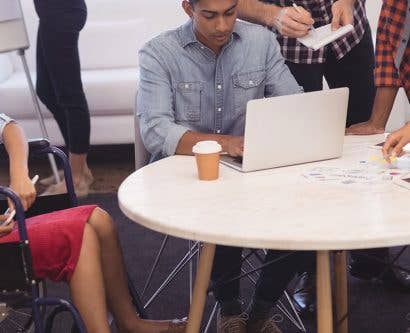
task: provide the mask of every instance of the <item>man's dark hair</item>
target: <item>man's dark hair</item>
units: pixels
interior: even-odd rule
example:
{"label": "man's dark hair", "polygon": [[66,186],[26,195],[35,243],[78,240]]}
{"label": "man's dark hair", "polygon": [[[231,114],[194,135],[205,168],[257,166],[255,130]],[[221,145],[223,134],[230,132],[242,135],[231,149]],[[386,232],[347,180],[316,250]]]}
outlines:
{"label": "man's dark hair", "polygon": [[193,6],[200,1],[198,0],[189,0],[189,3]]}

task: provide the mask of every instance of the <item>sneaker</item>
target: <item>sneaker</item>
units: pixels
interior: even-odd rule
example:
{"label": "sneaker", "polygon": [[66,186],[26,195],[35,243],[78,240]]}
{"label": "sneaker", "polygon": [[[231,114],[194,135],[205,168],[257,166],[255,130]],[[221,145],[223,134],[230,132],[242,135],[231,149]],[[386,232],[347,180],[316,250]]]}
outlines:
{"label": "sneaker", "polygon": [[282,333],[282,332],[276,324],[273,318],[269,318],[265,319],[255,320],[249,321],[247,322],[246,331],[248,333]]}
{"label": "sneaker", "polygon": [[243,313],[239,315],[225,316],[221,315],[219,310],[218,312],[217,321],[217,333],[247,333],[246,326],[246,324],[248,317],[246,313]]}
{"label": "sneaker", "polygon": [[299,315],[304,318],[312,318],[316,313],[316,273],[311,273],[305,272],[297,277],[297,281],[295,286],[292,291],[289,292],[294,306]]}

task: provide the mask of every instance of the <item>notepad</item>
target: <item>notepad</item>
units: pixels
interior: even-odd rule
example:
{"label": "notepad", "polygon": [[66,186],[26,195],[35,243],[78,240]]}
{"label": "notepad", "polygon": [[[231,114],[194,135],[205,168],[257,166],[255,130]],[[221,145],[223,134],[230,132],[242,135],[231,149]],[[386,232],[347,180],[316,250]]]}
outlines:
{"label": "notepad", "polygon": [[307,47],[316,50],[338,39],[353,30],[353,26],[350,24],[343,26],[338,29],[334,31],[331,30],[331,24],[330,24],[317,28],[314,30],[309,31],[308,35],[296,39],[301,43]]}

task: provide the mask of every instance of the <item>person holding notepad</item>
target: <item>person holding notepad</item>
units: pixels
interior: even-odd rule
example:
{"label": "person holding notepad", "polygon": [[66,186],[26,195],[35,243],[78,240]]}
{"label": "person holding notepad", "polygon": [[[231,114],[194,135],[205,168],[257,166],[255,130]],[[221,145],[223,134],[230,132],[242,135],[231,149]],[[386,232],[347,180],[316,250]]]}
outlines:
{"label": "person holding notepad", "polygon": [[[270,27],[277,32],[277,38],[282,48],[282,52],[288,66],[298,82],[306,92],[319,90],[323,89],[323,76],[331,88],[348,87],[350,92],[347,121],[347,126],[368,120],[370,116],[375,92],[373,75],[374,63],[374,52],[370,29],[365,12],[365,0],[260,0],[241,0],[239,6],[239,17],[243,19]],[[298,41],[299,38],[315,33],[312,28],[321,28],[329,23],[334,31],[349,24],[353,24],[353,30],[349,33],[327,45],[316,50],[307,47]]]}
{"label": "person holding notepad", "polygon": [[[387,121],[389,113],[373,111],[372,120],[367,122],[373,109],[381,109],[394,99],[379,96],[373,106],[375,92],[373,71],[374,67],[374,54],[370,28],[365,13],[365,0],[262,0],[240,0],[239,9],[239,16],[244,19],[273,28],[278,32],[278,40],[282,47],[282,52],[293,75],[306,91],[322,89],[322,77],[324,76],[331,88],[343,86],[349,87],[350,91],[348,110],[347,126],[358,124],[347,129],[347,133],[366,134],[376,133],[373,120],[380,119]],[[397,31],[400,27],[409,26],[404,24],[407,0],[385,0],[382,12],[383,21],[379,24],[379,34],[377,52],[376,85],[380,86],[377,91],[392,89],[386,86],[398,87],[401,82],[393,68],[393,60],[386,61],[381,55],[395,53],[400,42],[398,38],[392,48],[388,41],[388,31]],[[384,284],[408,290],[410,278],[406,272],[396,272],[362,256],[360,252],[353,251],[350,274],[363,279],[372,279],[380,276],[380,272],[385,270],[385,274],[380,278]],[[334,29],[353,23],[354,30],[349,34],[325,47],[315,51],[302,45],[297,39],[308,35],[312,24],[316,29],[330,23]],[[311,288],[314,284],[313,274],[303,274],[295,290],[302,290],[294,296],[297,307],[306,314],[314,310],[314,299]],[[365,254],[376,257],[380,260],[388,260],[389,253],[388,249],[368,250]],[[404,71],[409,62],[405,55],[401,64],[401,78],[406,75]],[[396,136],[403,136],[404,129]],[[390,22],[390,25],[383,22]]]}

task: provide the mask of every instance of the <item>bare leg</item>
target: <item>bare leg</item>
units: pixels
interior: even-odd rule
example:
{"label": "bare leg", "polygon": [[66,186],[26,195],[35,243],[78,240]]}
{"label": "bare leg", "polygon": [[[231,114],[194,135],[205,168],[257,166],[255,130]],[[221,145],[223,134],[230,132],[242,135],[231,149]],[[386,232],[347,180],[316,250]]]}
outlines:
{"label": "bare leg", "polygon": [[[73,181],[75,192],[78,197],[84,197],[88,195],[89,189],[94,180],[91,171],[88,166],[87,161],[87,154],[78,154],[70,153],[69,157],[70,165],[72,172],[73,177]],[[42,194],[47,195],[51,195],[65,193],[66,191],[66,185],[64,180],[56,184],[53,184],[54,177],[48,177],[42,181],[42,185],[49,185],[49,188]]]}
{"label": "bare leg", "polygon": [[79,259],[69,285],[72,299],[81,315],[87,329],[91,333],[110,333],[107,318],[107,311],[102,272],[99,241],[96,234],[92,227],[85,225],[83,240]]}
{"label": "bare leg", "polygon": [[72,171],[74,183],[74,185],[85,185],[89,186],[92,182],[93,181],[93,177],[91,171],[88,166],[87,161],[87,154],[77,154],[71,153],[69,154],[69,158],[70,166]]}
{"label": "bare leg", "polygon": [[[132,304],[131,297],[129,293],[128,287],[120,244],[110,215],[101,209],[96,208],[90,217],[89,224],[95,231],[98,237],[101,248],[102,271],[104,279],[104,283],[107,287],[106,292],[109,308],[113,315],[117,325],[121,332],[146,333],[153,333],[168,332],[169,321],[153,321],[143,320],[139,318]],[[173,332],[183,332],[183,326],[180,330],[176,330]]]}

